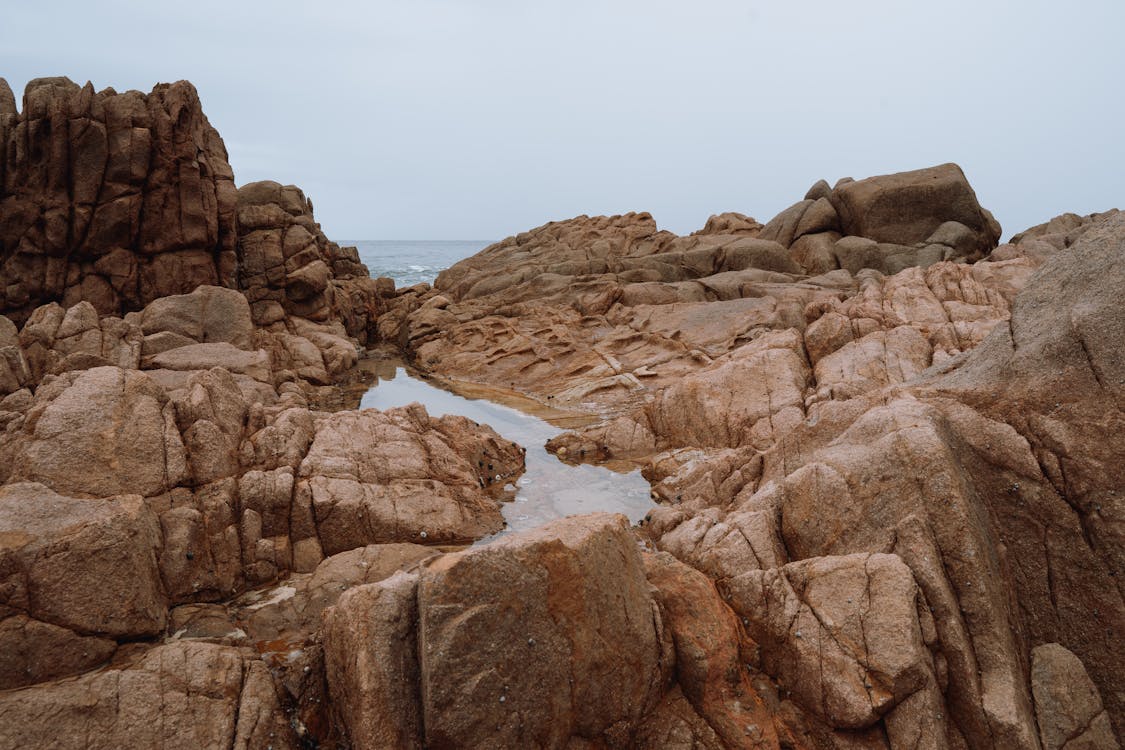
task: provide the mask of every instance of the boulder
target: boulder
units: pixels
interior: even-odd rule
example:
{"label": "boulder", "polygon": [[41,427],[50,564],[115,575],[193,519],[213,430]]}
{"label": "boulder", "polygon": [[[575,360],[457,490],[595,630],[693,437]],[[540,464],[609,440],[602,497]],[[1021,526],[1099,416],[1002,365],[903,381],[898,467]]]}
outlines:
{"label": "boulder", "polygon": [[241,349],[251,349],[254,328],[250,313],[250,308],[245,296],[236,290],[212,286],[201,286],[188,294],[163,297],[148,304],[140,314],[140,326],[146,337],[146,349],[150,337],[161,333],[179,336],[193,343],[209,343],[224,342]]}
{"label": "boulder", "polygon": [[1100,695],[1090,679],[1081,661],[1072,653],[1060,645],[1054,643],[1037,646],[1032,652],[1031,678],[1040,737],[1044,750],[1060,750],[1064,748],[1104,748],[1114,750],[1120,746],[1116,740],[1108,715],[1103,706]]}
{"label": "boulder", "polygon": [[980,206],[973,190],[959,167],[954,164],[944,164],[935,167],[874,177],[839,185],[833,190],[829,198],[839,217],[843,234],[867,238],[878,242],[909,246],[926,241],[947,222],[958,222],[971,232],[960,241],[958,256],[974,260],[981,257],[997,245],[1000,237],[1000,228],[991,215]]}
{"label": "boulder", "polygon": [[[0,590],[0,614],[20,613],[57,628],[18,631],[5,627],[6,642],[2,651],[18,650],[17,643],[50,646],[84,635],[125,639],[155,635],[163,630],[167,606],[155,558],[162,541],[156,518],[136,495],[93,500],[65,497],[38,483],[15,483],[0,487],[0,560],[3,564],[5,585]],[[50,649],[36,654],[45,672],[57,672],[75,660],[67,649]],[[57,629],[72,631],[69,639]]]}
{"label": "boulder", "polygon": [[97,497],[134,493],[146,496],[156,495],[177,485],[186,475],[188,468],[184,447],[166,392],[142,372],[114,367],[101,367],[68,374],[39,389],[22,431],[4,446],[13,458],[7,469],[9,481],[20,480],[40,482],[64,494]]}
{"label": "boulder", "polygon": [[672,664],[668,636],[644,575],[643,563],[623,517],[599,514],[562,520],[461,553],[440,557],[422,571],[418,590],[419,664],[425,740],[429,745],[470,747],[488,744],[499,747],[564,746],[570,737],[625,741],[665,690]]}
{"label": "boulder", "polygon": [[499,531],[503,525],[495,493],[523,470],[523,454],[519,447],[499,437],[492,430],[460,417],[431,418],[419,404],[383,412],[372,410],[338,413],[317,422],[314,438],[297,472],[296,504],[310,509],[316,525],[307,534],[317,536],[327,556],[368,544],[389,542],[462,543]]}

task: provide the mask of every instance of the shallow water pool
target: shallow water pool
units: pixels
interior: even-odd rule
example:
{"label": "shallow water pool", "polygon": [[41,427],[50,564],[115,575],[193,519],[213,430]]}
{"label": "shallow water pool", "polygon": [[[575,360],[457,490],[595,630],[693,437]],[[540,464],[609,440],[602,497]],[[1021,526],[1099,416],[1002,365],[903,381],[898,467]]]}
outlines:
{"label": "shallow water pool", "polygon": [[[544,416],[528,413],[508,404],[520,402],[518,397],[502,395],[489,389],[465,387],[462,395],[415,376],[399,363],[389,360],[372,369],[379,380],[361,397],[360,408],[386,409],[419,402],[434,416],[459,415],[490,426],[503,437],[526,448],[526,471],[515,484],[515,500],[501,507],[508,526],[503,533],[525,530],[568,515],[605,511],[623,513],[635,524],[655,506],[650,497],[650,486],[637,469],[617,471],[602,466],[565,464],[544,449],[544,445],[551,438],[590,419],[582,416],[547,411],[530,401],[524,406]],[[477,393],[486,393],[496,399],[477,397]],[[508,403],[497,403],[501,398]]]}

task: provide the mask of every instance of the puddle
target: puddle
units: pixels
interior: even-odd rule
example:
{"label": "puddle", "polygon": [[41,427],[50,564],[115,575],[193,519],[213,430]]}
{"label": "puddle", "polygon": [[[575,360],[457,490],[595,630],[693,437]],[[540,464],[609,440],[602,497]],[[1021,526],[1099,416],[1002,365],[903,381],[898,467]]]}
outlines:
{"label": "puddle", "polygon": [[564,516],[602,511],[623,513],[635,524],[655,506],[650,497],[650,487],[638,468],[564,464],[545,450],[544,445],[552,437],[591,421],[592,417],[549,409],[532,400],[487,387],[458,384],[454,387],[464,395],[415,376],[398,361],[386,359],[374,361],[368,368],[379,380],[361,397],[360,408],[388,409],[416,402],[423,404],[431,415],[459,415],[490,426],[503,437],[525,447],[526,472],[516,482],[514,501],[503,504],[502,511],[508,525],[503,533],[529,529]]}

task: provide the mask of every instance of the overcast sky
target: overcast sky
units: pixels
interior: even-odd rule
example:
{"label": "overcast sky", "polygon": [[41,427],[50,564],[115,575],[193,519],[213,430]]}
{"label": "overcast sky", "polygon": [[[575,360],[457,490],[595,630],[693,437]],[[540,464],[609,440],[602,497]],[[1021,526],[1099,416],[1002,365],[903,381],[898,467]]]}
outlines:
{"label": "overcast sky", "polygon": [[360,2],[183,2],[81,0],[77,2],[6,2],[0,14],[0,73],[19,95],[30,78],[61,74],[96,86],[149,91],[156,82],[189,79],[198,87],[207,115],[225,139],[238,184],[266,178],[300,185],[314,201],[318,220],[334,239],[497,239],[557,218],[650,210],[661,227],[685,234],[703,225],[709,214],[734,209],[764,221],[798,199],[818,178],[861,177],[954,161],[962,166],[982,201],[1011,233],[1065,211],[1087,213],[1125,205],[1125,1],[949,0],[939,3],[884,0],[773,2],[626,0],[412,0]]}

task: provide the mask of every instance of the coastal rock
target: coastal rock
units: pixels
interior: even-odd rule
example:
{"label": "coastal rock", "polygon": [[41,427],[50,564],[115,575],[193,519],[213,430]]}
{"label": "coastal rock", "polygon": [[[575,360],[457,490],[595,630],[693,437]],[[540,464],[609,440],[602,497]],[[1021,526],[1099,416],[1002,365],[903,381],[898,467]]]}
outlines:
{"label": "coastal rock", "polygon": [[[71,640],[81,636],[134,638],[154,635],[164,629],[165,599],[155,560],[161,541],[156,518],[137,495],[94,500],[65,497],[35,483],[15,483],[0,487],[0,563],[3,567],[3,586],[0,591],[0,617],[22,614],[57,628],[4,627],[4,653],[20,651],[20,642],[49,646],[69,639],[59,629],[71,630]],[[57,673],[72,665],[90,664],[66,649],[35,654],[42,662],[34,670]],[[95,644],[95,649],[104,653],[104,646]]]}
{"label": "coastal rock", "polygon": [[[715,734],[715,747],[740,748],[760,748],[777,747],[777,739],[769,709],[753,684],[743,658],[744,653],[753,651],[757,644],[750,642],[735,615],[723,602],[711,581],[700,572],[675,560],[670,554],[644,555],[646,574],[655,591],[664,621],[674,643],[678,688],[702,721],[703,726]],[[646,727],[655,722],[654,716],[645,719]]]}
{"label": "coastal rock", "polygon": [[[784,731],[814,732],[816,722],[856,728],[876,719],[894,743],[945,736],[950,744],[1037,747],[1043,730],[1033,696],[1037,684],[1020,665],[1036,643],[1057,643],[1082,661],[1112,723],[1121,670],[1114,657],[1125,610],[1114,578],[1119,566],[1117,475],[1104,467],[1119,465],[1113,404],[1118,360],[1098,343],[1118,339],[1121,317],[1114,293],[1125,226],[1110,216],[1084,232],[1073,252],[1051,258],[1011,300],[1011,320],[995,326],[973,350],[904,384],[885,386],[848,400],[817,403],[774,446],[759,454],[728,450],[703,454],[682,464],[670,458],[661,493],[683,493],[679,508],[654,512],[651,529],[658,545],[726,585],[761,646],[764,670],[795,693]],[[857,555],[881,555],[890,550],[909,569],[923,606],[886,603],[871,612],[918,612],[917,628],[926,652],[913,645],[909,663],[931,670],[938,692],[928,687],[883,714],[869,697],[855,691],[854,701],[810,683],[803,697],[793,683],[815,674],[796,656],[818,629],[848,622],[846,613],[817,614],[814,630],[784,624],[790,595],[812,585],[784,577],[793,566],[842,566]],[[1026,276],[1026,258],[971,267],[1000,281]],[[903,320],[934,336],[949,323],[943,312],[928,317],[916,306]],[[842,592],[823,599],[833,606],[860,605],[868,585]],[[1009,303],[1001,285],[978,301],[1002,310]],[[1082,708],[1058,708],[1056,716],[1096,714],[1090,701]],[[813,642],[805,659],[819,665],[825,656]],[[855,672],[842,667],[825,670],[836,681]],[[1005,264],[1025,264],[1015,277],[1006,277]],[[944,729],[925,722],[939,713],[947,719]],[[798,596],[794,608],[820,606]],[[781,616],[774,632],[760,625]],[[848,643],[835,633],[831,649]],[[885,302],[866,309],[891,311]],[[975,297],[971,283],[960,294]]]}
{"label": "coastal rock", "polygon": [[1113,750],[1119,747],[1100,697],[1080,660],[1073,654],[1058,644],[1045,644],[1036,647],[1032,653],[1032,682],[1038,726],[1044,750],[1060,750],[1064,748],[1105,748]]}
{"label": "coastal rock", "polygon": [[924,242],[928,244],[942,241],[933,234],[948,222],[957,222],[968,231],[968,235],[956,250],[961,257],[977,259],[995,247],[1002,231],[993,217],[979,205],[975,194],[960,168],[954,164],[944,164],[936,167],[868,178],[839,185],[828,196],[839,217],[842,234],[868,238],[877,242],[908,246]]}
{"label": "coastal rock", "polygon": [[326,649],[331,693],[340,706],[353,744],[379,744],[392,740],[400,746],[493,747],[563,746],[576,737],[622,745],[635,733],[643,716],[656,705],[670,679],[672,647],[645,577],[641,556],[621,516],[597,514],[556,521],[539,529],[505,537],[489,545],[438,557],[413,576],[399,574],[381,583],[352,589],[326,615]]}
{"label": "coastal rock", "polygon": [[668,637],[644,575],[643,562],[621,516],[595,515],[557,521],[540,528],[501,539],[485,547],[439,558],[422,571],[418,595],[421,690],[426,740],[430,745],[563,746],[572,736],[624,740],[665,689],[670,666]]}
{"label": "coastal rock", "polygon": [[286,721],[266,665],[254,657],[253,652],[204,643],[180,642],[152,647],[135,656],[121,659],[106,669],[73,679],[0,694],[0,746],[16,748],[108,749],[125,747],[150,748],[254,748],[260,750],[300,747],[296,736]]}
{"label": "coastal rock", "polygon": [[198,344],[224,342],[241,349],[252,349],[254,328],[248,303],[244,295],[235,290],[204,285],[187,294],[168,296],[155,300],[144,308],[140,315],[139,325],[146,337],[145,347],[149,347],[148,337],[162,334],[179,336]]}
{"label": "coastal rock", "polygon": [[235,285],[235,192],[232,174],[221,139],[205,118],[194,86],[184,81],[156,86],[151,93],[96,91],[89,83],[81,87],[62,77],[30,81],[25,92],[22,112],[15,112],[14,102],[5,107],[2,154],[4,182],[0,194],[0,271],[6,283],[0,291],[0,311],[21,324],[37,306],[56,300],[68,306],[87,300],[102,315],[120,315],[161,297],[190,291],[201,284]]}
{"label": "coastal rock", "polygon": [[340,412],[318,422],[308,452],[298,467],[296,490],[297,505],[310,509],[315,525],[307,534],[317,536],[326,555],[370,544],[386,542],[463,543],[499,531],[504,525],[494,493],[523,470],[523,454],[519,447],[462,417],[431,418],[420,405],[385,411]]}
{"label": "coastal rock", "polygon": [[135,493],[147,496],[159,494],[179,484],[188,470],[184,447],[166,392],[142,372],[114,367],[100,367],[69,373],[40,388],[19,434],[8,438],[0,449],[10,460],[0,472],[7,481],[36,481],[68,495],[99,497]]}
{"label": "coastal rock", "polygon": [[298,187],[265,180],[242,186],[237,192],[239,234],[238,239],[239,270],[238,285],[246,294],[255,325],[266,326],[284,321],[288,315],[317,322],[340,320],[349,335],[366,343],[379,307],[377,285],[362,264],[354,247],[341,247],[327,239],[314,219],[312,204]]}
{"label": "coastal rock", "polygon": [[862,729],[885,717],[892,747],[909,738],[900,736],[897,717],[889,716],[901,702],[909,700],[911,714],[928,709],[936,713],[908,739],[926,737],[930,747],[938,747],[938,736],[946,733],[940,718],[941,699],[918,617],[917,592],[910,569],[893,555],[856,555],[808,559],[765,571],[749,571],[728,581],[733,608],[747,620],[750,634],[761,647],[765,670],[777,677],[780,688],[792,693],[797,701],[835,728]]}
{"label": "coastal rock", "polygon": [[390,747],[410,749],[423,747],[422,707],[419,703],[419,660],[416,648],[418,623],[417,576],[399,573],[386,580],[347,591],[325,616],[323,634],[326,645],[326,671],[330,694],[353,747]]}
{"label": "coastal rock", "polygon": [[[401,292],[377,324],[382,336],[400,343],[420,369],[501,387],[513,387],[564,408],[632,410],[766,331],[790,328],[802,331],[819,316],[808,317],[809,309],[833,310],[879,282],[905,273],[922,285],[934,264],[965,268],[963,261],[979,259],[995,246],[999,233],[955,164],[841,184],[791,206],[761,228],[739,217],[715,218],[704,230],[682,238],[659,230],[649,214],[578,218],[549,224],[502,241],[440,273],[432,292]],[[1008,311],[993,299],[965,301],[955,285],[924,292],[947,306],[948,333],[923,366],[974,345]],[[889,379],[839,374],[834,380],[864,380],[854,387],[841,385],[839,392],[848,395]],[[1013,287],[1015,271],[996,269],[974,273]],[[913,344],[905,354],[912,375],[927,356]],[[836,348],[878,330],[872,326],[840,339]],[[898,331],[891,339],[903,342],[911,334]],[[1034,266],[1025,259],[1018,265],[1029,273]],[[831,397],[831,384],[816,399]],[[441,295],[441,306],[427,303]],[[962,300],[976,308],[954,306]]]}

